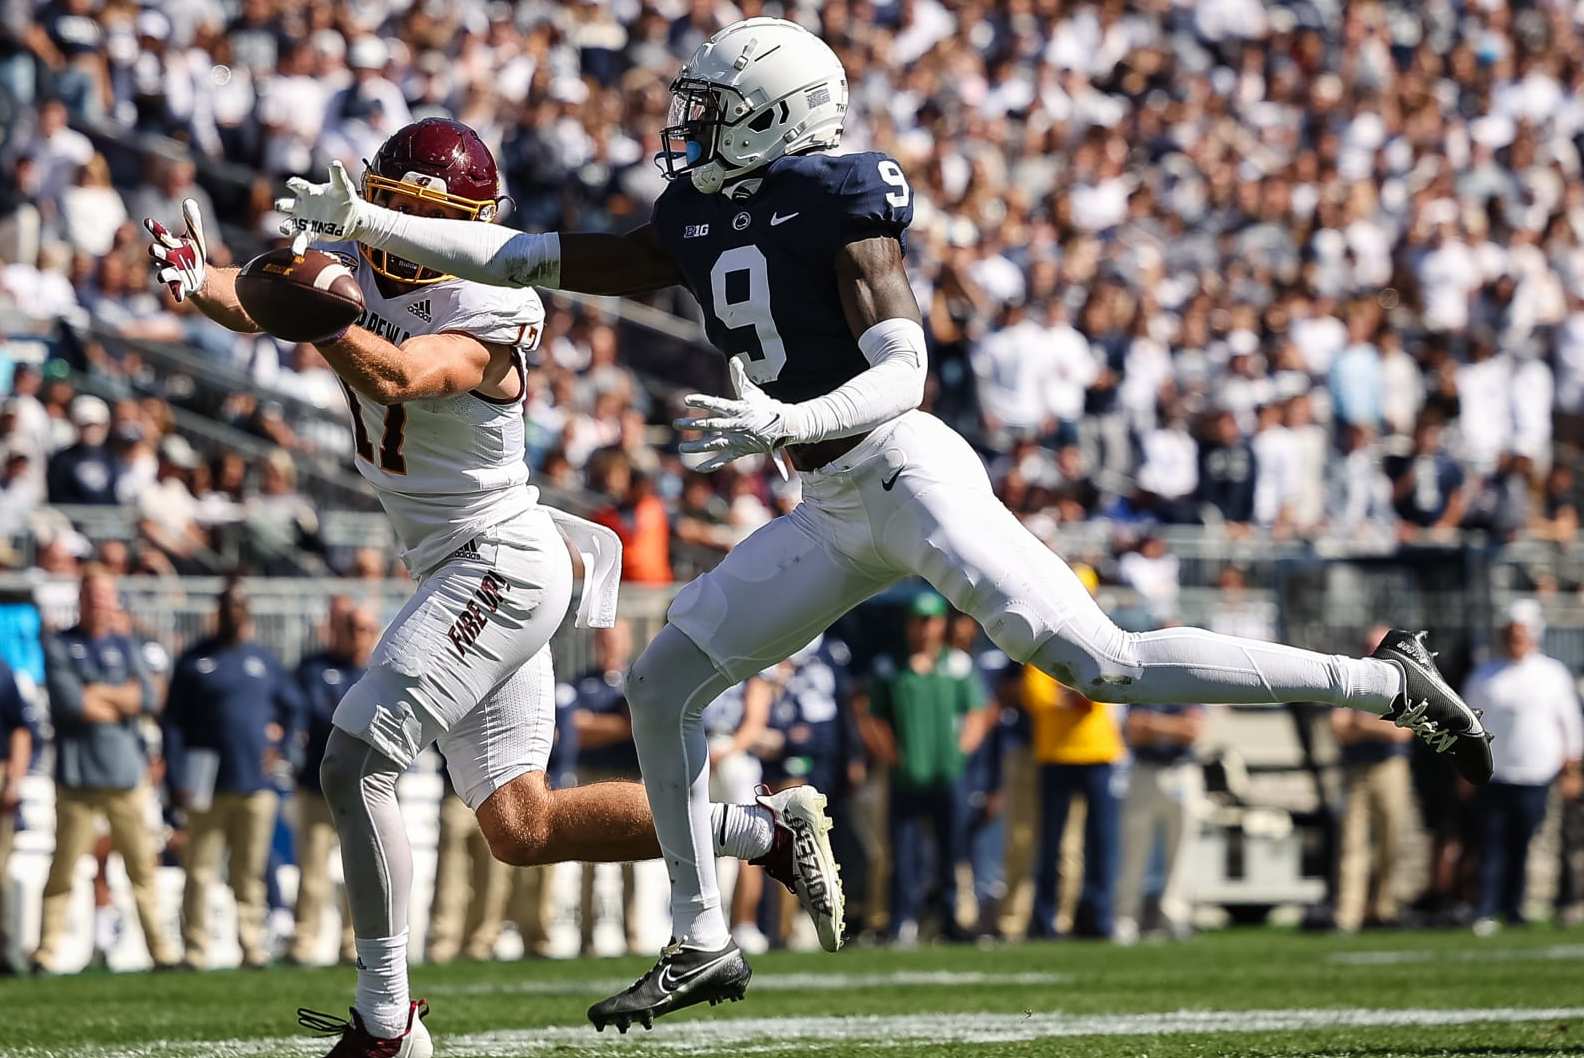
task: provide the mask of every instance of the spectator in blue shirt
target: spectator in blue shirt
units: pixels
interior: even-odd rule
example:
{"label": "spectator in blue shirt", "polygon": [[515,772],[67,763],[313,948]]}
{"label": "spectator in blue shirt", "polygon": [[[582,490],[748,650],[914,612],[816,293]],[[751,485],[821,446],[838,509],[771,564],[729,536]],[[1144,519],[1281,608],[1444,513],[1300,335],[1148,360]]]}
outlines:
{"label": "spectator in blue shirt", "polygon": [[1383,466],[1392,483],[1394,508],[1407,525],[1424,529],[1455,529],[1461,521],[1467,504],[1465,473],[1443,446],[1441,424],[1437,419],[1425,415],[1415,426],[1412,451],[1407,455],[1389,457]]}
{"label": "spectator in blue shirt", "polygon": [[175,664],[165,715],[165,741],[170,783],[178,806],[188,811],[183,927],[187,964],[199,969],[206,965],[206,907],[208,886],[217,876],[223,847],[229,854],[229,882],[237,901],[239,938],[247,966],[267,965],[265,871],[278,800],[269,772],[280,762],[281,747],[298,722],[300,695],[294,679],[270,650],[253,641],[254,629],[248,597],[240,579],[230,579],[219,597],[216,632],[190,647]]}
{"label": "spectator in blue shirt", "polygon": [[15,969],[10,960],[10,941],[5,932],[7,918],[4,906],[5,880],[17,814],[21,801],[21,783],[29,768],[38,736],[36,723],[19,690],[12,670],[4,661],[0,661],[0,976],[14,975]]}
{"label": "spectator in blue shirt", "polygon": [[155,888],[156,851],[152,840],[150,792],[147,783],[148,759],[139,727],[142,716],[155,712],[156,698],[121,607],[114,578],[104,567],[90,567],[83,575],[79,595],[79,624],[66,632],[46,636],[46,680],[55,735],[56,847],[44,893],[40,944],[32,961],[41,972],[61,972],[60,953],[71,927],[70,908],[79,860],[91,850],[98,837],[98,818],[108,821],[112,848],[122,856],[148,947],[156,965],[173,964],[177,955],[163,928]]}
{"label": "spectator in blue shirt", "polygon": [[1243,525],[1252,521],[1255,472],[1255,457],[1251,444],[1241,433],[1236,418],[1230,411],[1222,410],[1212,418],[1199,454],[1198,484],[1196,499],[1202,509],[1213,510],[1212,516],[1230,524]]}
{"label": "spectator in blue shirt", "polygon": [[78,441],[52,457],[48,467],[48,497],[51,504],[112,505],[117,504],[116,486],[118,471],[116,460],[107,444],[110,424],[110,411],[104,400],[84,394],[74,399],[70,408],[71,419],[78,432]]}
{"label": "spectator in blue shirt", "polygon": [[[332,716],[345,692],[363,676],[379,634],[379,624],[367,607],[354,605],[344,596],[332,597],[327,625],[328,649],[300,660],[295,674],[304,707],[298,734],[304,748],[296,770],[296,846],[299,875],[293,942],[286,958],[299,964],[314,964],[325,911],[331,898],[330,859],[337,845],[334,821],[321,789],[319,769],[332,726]],[[350,913],[342,904],[340,956],[345,963],[355,960]]]}

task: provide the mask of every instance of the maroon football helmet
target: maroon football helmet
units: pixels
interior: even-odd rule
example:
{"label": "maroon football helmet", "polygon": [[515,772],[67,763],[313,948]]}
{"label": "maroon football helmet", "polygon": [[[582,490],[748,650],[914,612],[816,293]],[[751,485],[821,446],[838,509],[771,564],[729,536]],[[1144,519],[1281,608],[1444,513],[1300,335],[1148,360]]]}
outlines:
{"label": "maroon football helmet", "polygon": [[[363,172],[363,197],[376,204],[407,212],[492,223],[498,217],[501,196],[497,166],[487,146],[471,127],[449,118],[427,118],[403,127],[387,139]],[[365,245],[360,248],[377,274],[407,284],[428,284],[447,279],[447,275]]]}

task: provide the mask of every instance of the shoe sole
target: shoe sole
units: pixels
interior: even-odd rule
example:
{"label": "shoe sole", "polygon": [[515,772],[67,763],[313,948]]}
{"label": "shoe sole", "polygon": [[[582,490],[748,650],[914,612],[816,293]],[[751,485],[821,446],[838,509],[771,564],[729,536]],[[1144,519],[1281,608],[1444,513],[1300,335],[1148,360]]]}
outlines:
{"label": "shoe sole", "polygon": [[[812,839],[815,854],[830,897],[831,911],[829,917],[811,911],[822,948],[828,952],[836,952],[842,947],[844,936],[845,895],[841,880],[840,868],[835,859],[829,840],[829,834],[834,825],[825,810],[829,801],[824,793],[812,792],[806,795],[793,794],[782,811],[783,821],[794,831],[794,838],[803,833]],[[800,901],[809,906],[802,874],[795,869],[799,859],[794,855],[794,879],[799,890]],[[804,787],[799,791],[813,789]]]}

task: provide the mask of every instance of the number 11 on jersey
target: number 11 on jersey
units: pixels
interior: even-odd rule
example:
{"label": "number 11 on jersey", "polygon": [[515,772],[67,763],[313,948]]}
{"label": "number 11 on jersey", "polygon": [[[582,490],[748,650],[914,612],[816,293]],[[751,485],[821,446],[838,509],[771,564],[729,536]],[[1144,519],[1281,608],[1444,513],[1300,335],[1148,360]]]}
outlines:
{"label": "number 11 on jersey", "polygon": [[[400,403],[386,406],[380,442],[378,467],[388,473],[402,475],[407,473],[406,461],[403,452],[404,433],[406,422],[406,410]],[[344,380],[340,380],[351,411],[356,453],[357,457],[371,463],[375,462],[374,448],[361,414],[361,407],[356,393]]]}

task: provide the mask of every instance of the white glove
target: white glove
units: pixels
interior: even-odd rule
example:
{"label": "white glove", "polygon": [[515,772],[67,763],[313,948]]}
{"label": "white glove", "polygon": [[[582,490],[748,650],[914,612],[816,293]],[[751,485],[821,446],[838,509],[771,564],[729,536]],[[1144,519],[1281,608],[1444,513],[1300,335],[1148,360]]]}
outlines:
{"label": "white glove", "polygon": [[201,291],[205,281],[207,249],[203,223],[198,203],[192,197],[182,201],[182,212],[186,228],[185,236],[176,236],[155,219],[145,218],[143,224],[153,241],[148,248],[157,281],[165,284],[174,300],[180,302]]}
{"label": "white glove", "polygon": [[675,429],[701,431],[704,437],[680,442],[679,451],[686,453],[708,453],[709,457],[695,469],[705,473],[711,472],[747,455],[764,454],[772,457],[783,477],[787,474],[777,457],[776,448],[790,438],[787,425],[792,406],[769,397],[747,376],[741,357],[732,357],[729,362],[730,382],[739,399],[733,399],[697,393],[685,397],[686,406],[710,413],[704,417],[674,420]]}
{"label": "white glove", "polygon": [[292,195],[276,199],[274,205],[276,211],[290,215],[280,226],[281,234],[293,238],[291,248],[294,254],[301,255],[311,243],[323,239],[356,239],[362,229],[365,203],[340,161],[331,161],[329,168],[329,182],[321,184],[313,184],[299,177],[290,178],[286,184]]}

